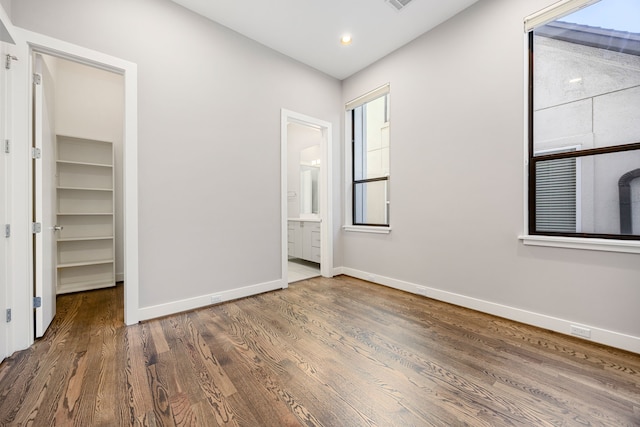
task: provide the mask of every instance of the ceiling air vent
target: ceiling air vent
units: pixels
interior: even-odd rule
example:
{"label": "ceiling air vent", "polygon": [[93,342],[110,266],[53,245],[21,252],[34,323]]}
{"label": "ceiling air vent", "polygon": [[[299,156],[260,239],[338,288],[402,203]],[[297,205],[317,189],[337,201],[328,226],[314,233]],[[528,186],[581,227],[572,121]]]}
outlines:
{"label": "ceiling air vent", "polygon": [[400,11],[408,5],[412,0],[385,0],[388,4],[392,6],[396,11]]}

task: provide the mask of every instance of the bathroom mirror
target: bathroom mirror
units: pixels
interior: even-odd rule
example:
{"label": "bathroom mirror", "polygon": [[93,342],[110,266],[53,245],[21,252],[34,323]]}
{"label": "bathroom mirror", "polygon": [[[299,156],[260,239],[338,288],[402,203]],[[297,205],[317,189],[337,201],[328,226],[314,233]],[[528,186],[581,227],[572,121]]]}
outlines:
{"label": "bathroom mirror", "polygon": [[320,145],[314,145],[301,151],[300,156],[300,215],[319,215],[319,210],[318,198],[319,190],[318,186],[320,170]]}

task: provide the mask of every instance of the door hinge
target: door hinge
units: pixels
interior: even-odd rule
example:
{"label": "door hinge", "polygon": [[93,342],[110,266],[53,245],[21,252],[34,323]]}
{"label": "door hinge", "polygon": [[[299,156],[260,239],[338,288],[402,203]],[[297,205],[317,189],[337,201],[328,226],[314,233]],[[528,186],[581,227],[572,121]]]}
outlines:
{"label": "door hinge", "polygon": [[35,234],[40,233],[41,231],[41,223],[37,222],[33,222],[32,225],[32,233]]}
{"label": "door hinge", "polygon": [[42,76],[40,74],[36,73],[34,73],[33,76],[33,83],[36,85],[40,85],[42,80]]}
{"label": "door hinge", "polygon": [[33,308],[40,308],[42,305],[42,298],[40,297],[34,297],[33,300]]}
{"label": "door hinge", "polygon": [[10,224],[6,224],[5,227],[5,237],[8,238],[11,236],[11,228]]}
{"label": "door hinge", "polygon": [[12,319],[12,315],[11,310],[12,309],[8,308],[6,310],[6,323],[10,323]]}
{"label": "door hinge", "polygon": [[15,56],[10,54],[6,54],[5,67],[7,69],[11,69],[11,65],[13,60],[17,61],[19,59]]}
{"label": "door hinge", "polygon": [[40,159],[41,157],[41,149],[36,147],[32,147],[32,158],[35,159]]}
{"label": "door hinge", "polygon": [[9,152],[10,154],[10,140],[6,139],[4,143],[4,152],[8,154]]}

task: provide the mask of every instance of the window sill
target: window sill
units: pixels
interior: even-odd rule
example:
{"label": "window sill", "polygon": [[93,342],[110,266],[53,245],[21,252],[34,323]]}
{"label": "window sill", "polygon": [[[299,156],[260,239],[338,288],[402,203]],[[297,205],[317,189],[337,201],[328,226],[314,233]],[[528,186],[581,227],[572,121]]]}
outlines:
{"label": "window sill", "polygon": [[518,236],[524,245],[552,247],[600,251],[630,253],[640,254],[640,241],[619,240],[607,239],[563,237],[531,235]]}
{"label": "window sill", "polygon": [[344,225],[342,230],[349,232],[357,232],[377,234],[389,234],[391,231],[391,227],[382,227],[368,226],[364,226]]}

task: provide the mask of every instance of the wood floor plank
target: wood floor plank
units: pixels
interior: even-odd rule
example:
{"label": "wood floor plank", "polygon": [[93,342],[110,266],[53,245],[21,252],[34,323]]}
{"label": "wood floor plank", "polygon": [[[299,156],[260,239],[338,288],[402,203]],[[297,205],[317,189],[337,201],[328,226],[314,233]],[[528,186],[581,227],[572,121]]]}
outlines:
{"label": "wood floor plank", "polygon": [[293,284],[288,288],[126,327],[122,323],[122,287],[59,296],[57,315],[48,332],[29,349],[9,357],[0,366],[0,425],[155,426],[554,426],[640,426],[640,355],[634,354],[339,275],[334,279],[318,278]]}
{"label": "wood floor plank", "polygon": [[144,354],[145,339],[144,334],[144,329],[142,325],[135,325],[125,329],[123,340],[123,359],[125,375],[126,393],[122,396],[123,402],[121,403],[128,412],[128,418],[129,424],[140,424],[145,425],[143,421],[148,413],[153,410],[151,393],[147,383],[146,369],[147,361]]}
{"label": "wood floor plank", "polygon": [[165,384],[163,384],[158,374],[158,363],[156,363],[147,367],[147,374],[154,408],[153,413],[153,417],[157,425],[166,426],[174,425],[171,412],[169,393]]}

